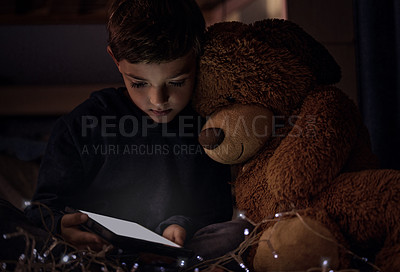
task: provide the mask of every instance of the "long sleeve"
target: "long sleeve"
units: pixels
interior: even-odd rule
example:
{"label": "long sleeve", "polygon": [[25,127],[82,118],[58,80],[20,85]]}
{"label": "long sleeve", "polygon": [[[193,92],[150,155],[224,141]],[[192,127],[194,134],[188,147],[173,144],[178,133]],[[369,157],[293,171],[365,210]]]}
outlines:
{"label": "long sleeve", "polygon": [[[83,184],[83,180],[84,176],[81,157],[74,143],[69,130],[62,118],[56,124],[53,130],[52,136],[49,140],[44,157],[41,164],[40,169],[37,188],[31,205],[25,209],[25,213],[29,219],[38,225],[42,225],[44,219],[46,227],[54,233],[59,233],[59,224],[65,204],[65,198],[75,193]],[[43,206],[46,205],[51,211],[51,212]],[[41,205],[35,203],[40,201]]]}

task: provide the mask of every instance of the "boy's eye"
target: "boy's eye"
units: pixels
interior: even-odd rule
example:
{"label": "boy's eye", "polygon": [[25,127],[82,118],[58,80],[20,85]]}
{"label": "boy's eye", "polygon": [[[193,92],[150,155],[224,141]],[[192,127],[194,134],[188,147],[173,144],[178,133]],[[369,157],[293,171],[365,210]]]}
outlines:
{"label": "boy's eye", "polygon": [[185,81],[183,80],[181,81],[176,81],[170,82],[171,85],[175,87],[179,87],[183,86]]}
{"label": "boy's eye", "polygon": [[143,82],[132,82],[131,85],[132,88],[140,88],[145,86],[145,83]]}

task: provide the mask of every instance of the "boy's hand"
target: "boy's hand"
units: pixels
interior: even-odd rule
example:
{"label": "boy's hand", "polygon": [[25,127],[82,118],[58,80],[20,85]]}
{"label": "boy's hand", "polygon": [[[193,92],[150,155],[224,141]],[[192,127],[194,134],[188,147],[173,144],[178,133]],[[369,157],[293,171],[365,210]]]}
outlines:
{"label": "boy's hand", "polygon": [[183,246],[184,242],[186,238],[186,230],[182,227],[176,224],[172,224],[165,229],[162,236],[175,243],[181,246]]}
{"label": "boy's hand", "polygon": [[75,246],[79,249],[85,249],[89,246],[91,250],[100,251],[107,243],[95,234],[89,232],[83,231],[79,229],[79,225],[86,222],[88,219],[88,215],[81,213],[75,213],[71,214],[67,214],[62,217],[61,222],[61,234],[64,239]]}

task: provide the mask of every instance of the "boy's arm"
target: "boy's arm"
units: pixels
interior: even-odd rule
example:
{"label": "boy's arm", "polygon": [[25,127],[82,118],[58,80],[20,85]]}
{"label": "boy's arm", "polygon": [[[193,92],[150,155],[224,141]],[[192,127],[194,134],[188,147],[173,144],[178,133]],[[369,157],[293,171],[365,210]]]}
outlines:
{"label": "boy's arm", "polygon": [[41,164],[40,169],[37,188],[34,196],[32,200],[32,204],[25,209],[25,213],[28,218],[36,224],[43,226],[53,233],[60,233],[61,228],[60,223],[66,203],[64,202],[68,195],[72,195],[75,191],[80,189],[83,184],[84,173],[80,155],[76,147],[73,142],[72,136],[63,120],[61,118],[54,126],[53,131],[46,148],[46,152]]}
{"label": "boy's arm", "polygon": [[230,220],[232,216],[232,210],[222,210],[218,213],[216,213],[216,209],[208,212],[202,216],[201,215],[193,216],[175,215],[160,223],[156,229],[156,232],[164,236],[169,239],[165,234],[170,230],[167,229],[171,226],[177,225],[181,227],[185,230],[185,236],[184,240],[189,239],[195,234],[195,232],[204,227],[211,224]]}

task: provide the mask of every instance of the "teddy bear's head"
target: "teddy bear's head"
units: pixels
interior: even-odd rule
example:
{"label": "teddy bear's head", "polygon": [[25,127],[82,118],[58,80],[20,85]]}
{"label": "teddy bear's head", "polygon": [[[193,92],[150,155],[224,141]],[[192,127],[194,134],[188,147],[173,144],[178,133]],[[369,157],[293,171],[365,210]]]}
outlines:
{"label": "teddy bear's head", "polygon": [[241,163],[253,155],[270,138],[274,120],[273,116],[288,116],[300,107],[305,97],[316,91],[316,86],[333,84],[339,81],[341,76],[340,69],[333,58],[325,48],[297,25],[289,21],[274,19],[268,19],[249,25],[237,22],[227,22],[215,24],[208,29],[203,54],[200,61],[197,87],[193,100],[195,109],[203,116],[210,117],[199,138],[207,153],[210,157],[220,162],[230,164]]}

